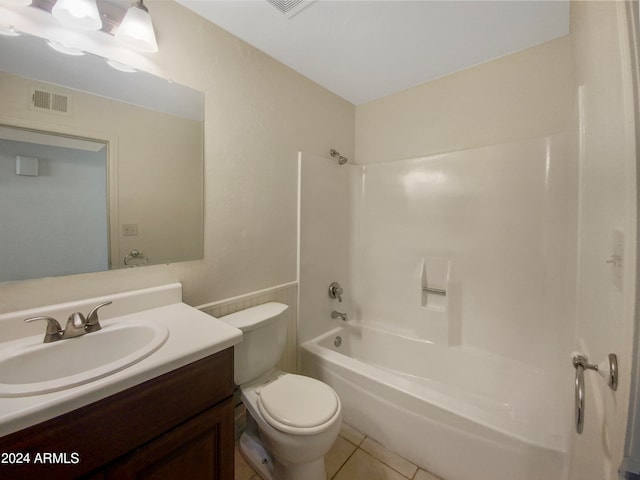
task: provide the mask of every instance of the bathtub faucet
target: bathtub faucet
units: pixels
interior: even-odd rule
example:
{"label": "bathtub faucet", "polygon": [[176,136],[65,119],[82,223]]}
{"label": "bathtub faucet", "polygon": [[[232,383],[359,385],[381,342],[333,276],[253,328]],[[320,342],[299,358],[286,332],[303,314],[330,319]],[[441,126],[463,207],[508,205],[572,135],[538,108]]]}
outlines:
{"label": "bathtub faucet", "polygon": [[341,319],[342,321],[346,321],[348,320],[347,315],[346,313],[342,313],[337,311],[332,311],[331,316],[331,318],[336,319]]}

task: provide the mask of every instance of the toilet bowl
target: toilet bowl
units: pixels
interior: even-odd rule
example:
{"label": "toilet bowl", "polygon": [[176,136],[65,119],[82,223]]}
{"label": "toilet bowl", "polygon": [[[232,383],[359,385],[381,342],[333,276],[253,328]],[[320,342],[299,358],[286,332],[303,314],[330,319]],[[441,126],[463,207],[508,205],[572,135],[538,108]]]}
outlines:
{"label": "toilet bowl", "polygon": [[326,478],[324,456],[335,442],[341,426],[342,408],[339,397],[331,387],[318,380],[309,377],[283,372],[274,368],[280,357],[286,336],[286,324],[282,314],[287,308],[285,304],[270,302],[220,318],[243,331],[243,342],[235,346],[234,359],[234,376],[247,412],[247,426],[239,441],[241,454],[258,474],[265,480],[322,480]]}

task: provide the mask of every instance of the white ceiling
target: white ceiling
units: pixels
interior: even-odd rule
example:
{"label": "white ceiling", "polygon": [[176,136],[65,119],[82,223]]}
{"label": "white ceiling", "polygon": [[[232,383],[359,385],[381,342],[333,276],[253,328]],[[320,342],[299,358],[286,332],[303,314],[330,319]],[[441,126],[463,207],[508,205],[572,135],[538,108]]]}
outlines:
{"label": "white ceiling", "polygon": [[569,2],[561,0],[462,1],[394,0],[311,0],[308,6],[289,18],[265,0],[176,0],[181,4],[347,100],[357,105],[391,94],[459,70],[566,35],[569,29]]}

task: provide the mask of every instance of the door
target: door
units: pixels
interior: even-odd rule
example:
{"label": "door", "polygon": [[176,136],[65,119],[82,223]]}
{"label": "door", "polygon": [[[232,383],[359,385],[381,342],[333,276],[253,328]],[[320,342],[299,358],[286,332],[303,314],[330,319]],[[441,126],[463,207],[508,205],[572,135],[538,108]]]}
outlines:
{"label": "door", "polygon": [[630,386],[635,310],[636,262],[636,158],[635,111],[636,99],[634,50],[629,36],[635,31],[633,11],[629,2],[573,2],[571,6],[571,35],[575,69],[577,124],[576,152],[578,177],[577,194],[577,237],[576,332],[575,349],[586,355],[591,363],[602,363],[611,352],[618,355],[620,378],[617,391],[610,390],[605,379],[595,371],[585,371],[585,391],[586,397],[584,431],[580,436],[573,429],[571,443],[570,480],[611,480],[619,478],[617,471],[624,455],[624,445]]}

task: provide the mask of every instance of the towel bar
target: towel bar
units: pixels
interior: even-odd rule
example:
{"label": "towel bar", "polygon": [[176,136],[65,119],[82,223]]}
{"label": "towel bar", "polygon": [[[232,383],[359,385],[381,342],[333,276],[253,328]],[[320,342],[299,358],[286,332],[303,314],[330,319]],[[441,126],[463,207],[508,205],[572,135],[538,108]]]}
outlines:
{"label": "towel bar", "polygon": [[447,294],[446,290],[433,288],[425,287],[423,287],[422,290],[424,292],[431,294],[446,296]]}

